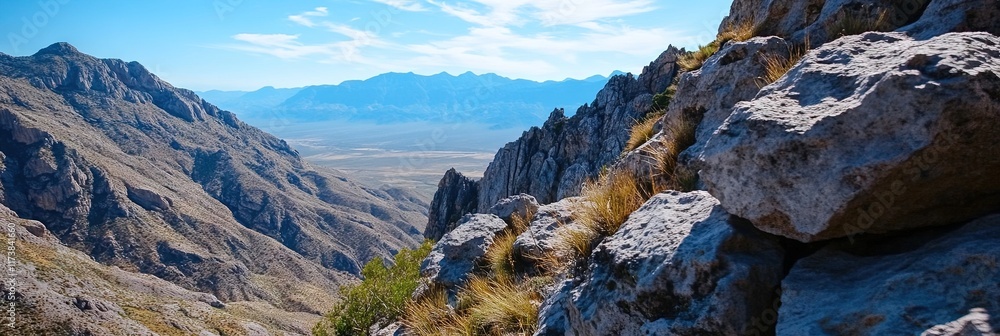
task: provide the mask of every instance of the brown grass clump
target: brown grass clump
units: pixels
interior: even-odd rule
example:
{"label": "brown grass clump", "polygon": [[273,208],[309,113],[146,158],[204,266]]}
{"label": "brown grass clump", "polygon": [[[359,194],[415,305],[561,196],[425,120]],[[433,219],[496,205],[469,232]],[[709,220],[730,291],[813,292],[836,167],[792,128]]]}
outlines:
{"label": "brown grass clump", "polygon": [[717,40],[703,46],[699,46],[698,50],[689,53],[682,56],[678,59],[677,64],[685,71],[693,71],[701,68],[705,61],[717,52],[720,49],[721,45]]}
{"label": "brown grass clump", "polygon": [[625,146],[624,152],[628,152],[637,148],[651,139],[652,139],[655,134],[655,129],[656,125],[665,112],[661,110],[650,113],[644,120],[635,123],[630,132],[630,137]]}
{"label": "brown grass clump", "polygon": [[891,30],[888,26],[889,11],[883,9],[864,9],[860,10],[850,10],[843,12],[839,19],[833,22],[827,29],[827,35],[832,39],[846,36],[855,35],[871,31],[886,31]]}
{"label": "brown grass clump", "polygon": [[415,335],[441,335],[442,331],[458,324],[455,319],[457,315],[447,307],[447,295],[443,289],[438,289],[424,295],[420,298],[407,304],[403,316],[403,322],[407,327],[409,331]]}
{"label": "brown grass clump", "polygon": [[466,311],[470,317],[475,330],[487,335],[533,334],[537,321],[538,306],[542,298],[535,290],[511,280],[497,279],[474,279],[470,280],[463,291],[467,301],[471,303]]}
{"label": "brown grass clump", "polygon": [[704,46],[699,46],[698,50],[682,56],[677,63],[684,71],[693,71],[701,68],[705,61],[713,55],[727,42],[731,41],[740,42],[745,41],[755,36],[757,32],[757,28],[754,24],[754,20],[750,19],[737,24],[728,26],[726,29],[718,34],[715,40]]}
{"label": "brown grass clump", "polygon": [[791,70],[809,51],[810,40],[807,38],[803,45],[791,46],[788,49],[788,56],[773,54],[765,54],[761,56],[761,62],[765,69],[765,73],[762,77],[758,78],[759,86],[762,87],[768,85],[777,81]]}

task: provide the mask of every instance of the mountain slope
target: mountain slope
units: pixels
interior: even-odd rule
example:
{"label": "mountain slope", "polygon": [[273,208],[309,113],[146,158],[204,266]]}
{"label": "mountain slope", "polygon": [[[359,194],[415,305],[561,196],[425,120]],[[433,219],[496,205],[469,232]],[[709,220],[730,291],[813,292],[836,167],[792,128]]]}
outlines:
{"label": "mountain slope", "polygon": [[357,185],[338,173],[311,168],[283,141],[247,125],[186,90],[175,88],[151,74],[138,63],[89,57],[60,42],[27,57],[0,57],[0,202],[24,218],[42,222],[62,243],[84,252],[102,263],[157,276],[191,290],[210,292],[223,301],[266,301],[285,310],[319,313],[328,309],[338,286],[353,278],[362,262],[374,257],[386,257],[401,247],[416,245],[420,230],[410,224],[422,222],[426,205],[412,203],[404,192],[389,193]]}

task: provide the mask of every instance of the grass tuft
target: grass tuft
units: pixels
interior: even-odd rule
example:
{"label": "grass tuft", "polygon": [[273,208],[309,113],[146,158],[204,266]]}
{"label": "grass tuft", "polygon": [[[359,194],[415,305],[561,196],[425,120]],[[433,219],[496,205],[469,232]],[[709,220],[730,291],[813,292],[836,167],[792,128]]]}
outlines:
{"label": "grass tuft", "polygon": [[684,55],[678,59],[678,65],[685,71],[693,71],[701,68],[705,61],[717,52],[726,43],[730,41],[740,42],[745,41],[757,35],[757,28],[754,24],[754,20],[748,19],[743,22],[727,26],[727,28],[718,34],[715,40],[704,46],[699,46],[698,50]]}
{"label": "grass tuft", "polygon": [[677,64],[685,71],[692,71],[700,69],[706,60],[716,53],[720,49],[721,45],[718,41],[713,41],[706,45],[699,46],[698,50],[685,54],[678,59]]}
{"label": "grass tuft", "polygon": [[788,49],[788,56],[776,54],[763,54],[761,57],[761,62],[765,69],[764,75],[757,79],[759,87],[763,87],[777,81],[791,70],[809,51],[809,39],[807,38],[803,45],[791,46]]}
{"label": "grass tuft", "polygon": [[625,146],[624,152],[629,152],[637,148],[653,138],[655,134],[655,127],[664,114],[664,110],[658,110],[648,114],[644,120],[636,122],[633,126],[630,132],[630,137]]}
{"label": "grass tuft", "polygon": [[464,294],[472,304],[468,307],[467,312],[471,319],[474,329],[488,335],[529,334],[533,332],[537,322],[537,316],[538,306],[542,298],[539,293],[528,286],[517,283],[509,279],[495,279],[489,280],[480,278],[470,280],[464,290]]}
{"label": "grass tuft", "polygon": [[888,11],[883,9],[864,8],[860,10],[850,10],[842,12],[840,17],[827,28],[827,35],[833,39],[845,36],[856,35],[871,31],[887,31],[891,30],[888,24]]}

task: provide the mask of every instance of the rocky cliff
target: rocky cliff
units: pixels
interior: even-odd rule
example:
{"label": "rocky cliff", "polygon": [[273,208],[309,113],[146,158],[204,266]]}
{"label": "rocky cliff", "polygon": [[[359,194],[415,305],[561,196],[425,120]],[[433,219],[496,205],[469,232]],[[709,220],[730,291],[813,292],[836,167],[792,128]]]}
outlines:
{"label": "rocky cliff", "polygon": [[[1000,119],[1000,2],[971,0],[867,1],[736,0],[720,28],[720,36],[734,36],[732,29],[744,27],[747,37],[721,40],[704,62],[678,76],[676,92],[662,120],[663,126],[694,119],[694,143],[676,157],[676,164],[697,173],[693,192],[663,191],[651,197],[610,233],[570,246],[583,253],[570,267],[547,275],[555,279],[541,290],[535,335],[994,335],[1000,326],[1000,261],[992,246],[1000,245],[996,230],[1000,185],[996,181]],[[577,243],[587,220],[586,199],[564,197],[577,194],[580,181],[565,176],[590,176],[592,165],[579,174],[566,170],[544,168],[560,147],[535,145],[556,134],[558,115],[500,151],[480,185],[478,213],[518,190],[534,196],[543,204],[512,247],[515,262],[543,262],[563,245]],[[650,145],[670,143],[676,130],[664,126],[648,143],[619,158],[622,138],[607,138],[600,156],[583,156],[579,167],[593,162],[626,172],[637,169],[626,161]],[[477,236],[476,251],[432,263],[435,270],[456,270],[461,265],[492,262],[490,241]],[[426,279],[432,284],[460,291],[462,279],[489,276],[491,271],[466,267],[474,276]],[[459,225],[455,232],[500,232],[502,228]],[[553,143],[589,138],[588,133],[554,137]],[[517,274],[526,282],[539,281],[534,269]],[[464,246],[459,234],[446,234],[449,246]],[[627,132],[628,125],[609,123],[609,127]],[[556,149],[539,155],[536,148]]]}
{"label": "rocky cliff", "polygon": [[[351,280],[365,261],[375,257],[387,257],[400,248],[417,244],[420,231],[410,223],[424,223],[423,210],[395,189],[392,193],[357,185],[339,173],[310,167],[283,141],[239,121],[231,113],[217,109],[189,91],[176,88],[154,76],[138,63],[90,57],[61,42],[24,58],[0,55],[0,203],[17,213],[20,218],[40,222],[58,241],[93,258],[97,262],[127,271],[154,275],[188,290],[210,293],[223,302],[249,301],[272,305],[284,310],[317,314],[329,309],[339,285]],[[37,304],[30,297],[22,305]]]}
{"label": "rocky cliff", "polygon": [[[445,175],[432,202],[440,207],[462,209],[463,204],[476,203],[474,211],[485,212],[503,198],[523,193],[533,196],[541,203],[550,203],[566,197],[579,195],[581,183],[596,177],[603,167],[614,163],[629,137],[629,128],[652,111],[652,95],[663,92],[671,83],[679,71],[676,61],[681,51],[671,47],[648,65],[638,77],[629,74],[612,77],[591,104],[580,106],[572,117],[567,118],[563,109],[559,108],[553,111],[541,127],[534,127],[523,133],[521,137],[500,149],[476,186],[478,193],[475,197],[448,198],[453,194],[444,191],[457,189],[465,181],[457,181]],[[430,215],[428,227],[452,226],[458,218],[439,212]]]}

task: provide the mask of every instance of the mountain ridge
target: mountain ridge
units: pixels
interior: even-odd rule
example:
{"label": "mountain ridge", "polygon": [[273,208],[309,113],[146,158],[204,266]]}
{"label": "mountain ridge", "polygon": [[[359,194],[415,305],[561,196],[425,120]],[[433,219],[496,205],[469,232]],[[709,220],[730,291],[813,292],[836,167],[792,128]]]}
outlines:
{"label": "mountain ridge", "polygon": [[40,221],[62,243],[86,254],[102,264],[156,276],[190,290],[211,293],[224,302],[248,301],[268,303],[286,311],[308,313],[316,318],[333,303],[338,287],[353,280],[366,260],[389,257],[399,249],[415,245],[420,239],[418,226],[427,209],[402,190],[381,190],[354,183],[342,173],[310,166],[286,142],[240,121],[236,116],[202,100],[191,91],[172,87],[136,62],[94,58],[65,43],[56,43],[29,57],[0,56],[0,192],[0,202],[24,219]]}

